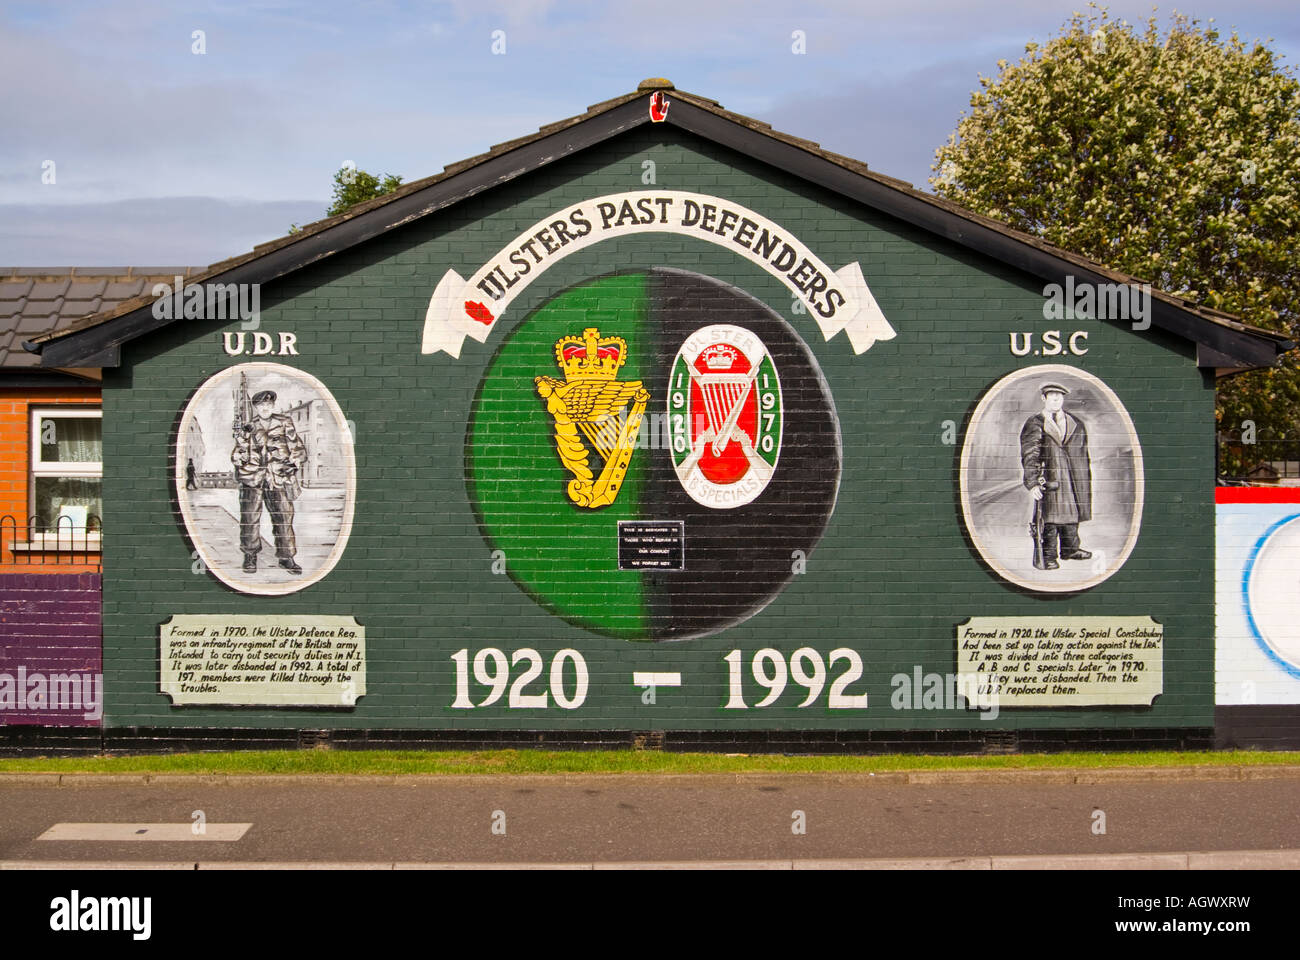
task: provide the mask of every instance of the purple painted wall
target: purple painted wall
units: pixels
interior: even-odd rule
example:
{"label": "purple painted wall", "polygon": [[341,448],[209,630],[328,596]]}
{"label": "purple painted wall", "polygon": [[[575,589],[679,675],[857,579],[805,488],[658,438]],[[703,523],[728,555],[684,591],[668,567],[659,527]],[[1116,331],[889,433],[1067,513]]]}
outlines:
{"label": "purple painted wall", "polygon": [[97,574],[0,574],[0,725],[100,726],[102,714],[102,609],[101,576]]}

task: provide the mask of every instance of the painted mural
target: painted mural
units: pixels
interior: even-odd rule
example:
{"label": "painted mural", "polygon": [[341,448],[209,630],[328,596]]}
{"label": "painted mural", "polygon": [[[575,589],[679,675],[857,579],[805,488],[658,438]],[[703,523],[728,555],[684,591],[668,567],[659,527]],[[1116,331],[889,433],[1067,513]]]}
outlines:
{"label": "painted mural", "polygon": [[774,475],[780,450],[781,400],[779,377],[763,341],[746,328],[716,323],[693,332],[676,356],[667,390],[669,436],[675,470],[685,490],[699,504],[728,510],[751,502],[761,494]]}
{"label": "painted mural", "polygon": [[528,228],[476,270],[468,280],[450,268],[432,293],[425,316],[421,350],[425,353],[444,352],[459,359],[466,337],[485,344],[495,324],[529,285],[558,262],[593,245],[616,238],[643,233],[681,235],[718,245],[758,266],[780,281],[804,306],[828,341],[843,330],[854,353],[861,354],[877,342],[893,339],[897,334],[879,307],[856,260],[835,271],[785,227],[728,198],[681,191],[637,191],[592,198],[558,211]]}
{"label": "painted mural", "polygon": [[999,577],[1036,592],[1060,593],[1088,589],[1111,577],[1126,561],[1139,535],[1144,493],[1143,465],[1140,444],[1128,412],[1109,386],[1090,374],[1066,365],[1044,364],[1015,371],[993,384],[972,413],[961,455],[960,492],[965,525],[976,552]]}
{"label": "painted mural", "polygon": [[[566,489],[569,499],[579,506],[595,509],[612,504],[627,473],[649,395],[640,381],[618,381],[616,375],[627,359],[627,342],[621,337],[600,338],[598,328],[586,328],[581,335],[564,336],[555,344],[555,360],[564,374],[564,380],[542,375],[535,379],[536,388],[554,419],[556,450],[566,469],[575,476]],[[584,437],[600,455],[601,471],[597,477],[590,468],[592,454],[584,443]]]}
{"label": "painted mural", "polygon": [[815,359],[791,326],[768,307],[738,289],[708,277],[679,270],[657,268],[596,278],[561,293],[520,323],[503,342],[479,386],[466,438],[469,487],[485,539],[520,587],[557,617],[597,633],[632,640],[675,640],[709,635],[753,616],[779,594],[820,540],[834,508],[841,468],[839,426],[830,392]]}
{"label": "painted mural", "polygon": [[342,554],[351,529],[355,494],[355,468],[351,431],[331,393],[319,380],[300,370],[276,363],[257,362],[235,365],[212,376],[201,385],[185,408],[176,439],[174,476],[176,496],[190,541],[206,569],[228,586],[244,594],[283,595],[301,590],[327,576]]}
{"label": "painted mural", "polygon": [[[976,744],[984,731],[1030,731],[1022,746],[1072,738],[1111,743],[1140,728],[1160,742],[1213,727],[1214,598],[1205,585],[1215,549],[1206,488],[1213,397],[1183,335],[1082,317],[1070,328],[1039,329],[1036,277],[1071,267],[1045,261],[1023,274],[998,259],[1010,238],[965,247],[853,197],[730,155],[726,147],[635,130],[579,156],[557,156],[542,176],[473,185],[461,200],[367,237],[356,219],[323,228],[343,240],[331,257],[298,266],[242,343],[236,321],[160,328],[121,350],[122,368],[106,376],[105,446],[116,450],[108,486],[134,513],[106,548],[105,649],[106,727],[518,732],[518,743],[569,731],[761,732],[772,750],[857,739],[874,745]],[[1259,702],[1297,683],[1246,628]],[[642,158],[655,159],[680,192],[640,179]],[[89,358],[102,351],[113,328],[75,334]],[[1169,303],[1191,332],[1228,333]],[[344,416],[359,424],[357,460]],[[942,233],[967,229],[954,215]]]}
{"label": "painted mural", "polygon": [[1216,607],[1216,703],[1221,705],[1300,704],[1300,491],[1288,502],[1252,502],[1220,503],[1217,507],[1216,554],[1217,582]]}

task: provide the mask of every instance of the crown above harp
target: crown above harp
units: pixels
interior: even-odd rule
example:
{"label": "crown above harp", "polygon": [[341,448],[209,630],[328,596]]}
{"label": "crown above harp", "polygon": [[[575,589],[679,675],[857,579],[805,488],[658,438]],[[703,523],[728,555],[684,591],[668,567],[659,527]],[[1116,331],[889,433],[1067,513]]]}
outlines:
{"label": "crown above harp", "polygon": [[567,380],[590,379],[613,379],[627,360],[627,342],[621,337],[600,337],[598,328],[585,328],[581,336],[572,335],[563,338],[555,344],[556,360]]}

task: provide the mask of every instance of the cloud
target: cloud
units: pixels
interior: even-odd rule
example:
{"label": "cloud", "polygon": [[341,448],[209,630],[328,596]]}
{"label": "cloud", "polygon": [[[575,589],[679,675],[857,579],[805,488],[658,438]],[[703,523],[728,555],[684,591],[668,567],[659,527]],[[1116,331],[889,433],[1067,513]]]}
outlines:
{"label": "cloud", "polygon": [[7,266],[105,266],[170,265],[201,266],[249,251],[257,244],[285,235],[291,223],[303,224],[323,217],[322,207],[314,201],[286,201],[242,203],[207,197],[172,197],[85,204],[0,204],[0,264]]}
{"label": "cloud", "polygon": [[[248,0],[175,4],[159,0],[120,0],[107,8],[94,2],[0,8],[0,200],[11,214],[66,204],[84,212],[131,197],[205,197],[255,201],[251,212],[292,196],[316,200],[315,209],[264,226],[275,236],[293,220],[316,219],[328,204],[332,175],[345,160],[374,173],[395,173],[410,181],[634,88],[646,76],[666,76],[688,90],[925,187],[934,150],[954,128],[980,73],[992,74],[998,58],[1016,59],[1029,39],[1046,40],[1068,19],[1078,0],[1005,0],[995,6],[962,0],[895,2],[753,0],[744,6],[707,0],[661,0],[652,6],[591,0],[450,0],[425,6],[390,0],[365,3]],[[1238,25],[1243,36],[1292,38],[1276,47],[1293,63],[1299,21],[1282,0],[1239,0],[1219,26]],[[167,225],[148,223],[129,242],[121,224],[95,221],[129,251],[148,250]],[[198,259],[217,259],[249,245],[212,244],[174,231],[178,241],[204,251]],[[1111,15],[1139,22],[1150,14],[1148,0],[1111,0]],[[84,256],[103,264],[94,242],[67,235],[70,245],[56,263]],[[30,224],[27,240],[55,253],[46,225]],[[491,31],[500,28],[508,33],[508,54],[493,56]],[[57,184],[41,183],[42,162],[57,163]],[[205,30],[207,54],[193,54],[191,32]],[[807,54],[792,53],[791,32],[806,32]],[[10,244],[9,260],[24,251]]]}
{"label": "cloud", "polygon": [[818,96],[784,100],[774,105],[763,117],[777,130],[819,142],[824,148],[865,162],[874,171],[910,182],[919,189],[929,191],[928,178],[935,151],[956,127],[961,110],[968,108],[970,92],[977,85],[976,74],[983,61],[969,60],[938,63],[893,79],[885,77]]}

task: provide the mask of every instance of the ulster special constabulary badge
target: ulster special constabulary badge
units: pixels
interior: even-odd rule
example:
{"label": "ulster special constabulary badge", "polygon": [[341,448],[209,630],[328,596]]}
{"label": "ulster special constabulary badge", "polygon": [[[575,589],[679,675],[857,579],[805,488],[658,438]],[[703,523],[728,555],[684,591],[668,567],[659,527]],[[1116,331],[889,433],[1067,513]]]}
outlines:
{"label": "ulster special constabulary badge", "polygon": [[673,364],[667,400],[673,464],[682,486],[696,503],[719,510],[740,507],[755,500],[770,483],[780,452],[782,428],[782,405],[780,385],[774,362],[757,334],[731,324],[716,324],[696,330],[683,344]]}
{"label": "ulster special constabulary badge", "polygon": [[[535,378],[536,388],[554,419],[556,450],[563,464],[574,476],[566,488],[569,499],[579,506],[594,509],[614,503],[625,477],[635,446],[645,407],[650,397],[640,381],[621,382],[614,378],[627,359],[627,342],[619,337],[600,338],[598,328],[586,328],[580,336],[566,336],[555,344],[555,358],[566,379],[543,376]],[[592,444],[602,463],[599,477],[594,473],[591,454],[583,441],[583,436]]]}

